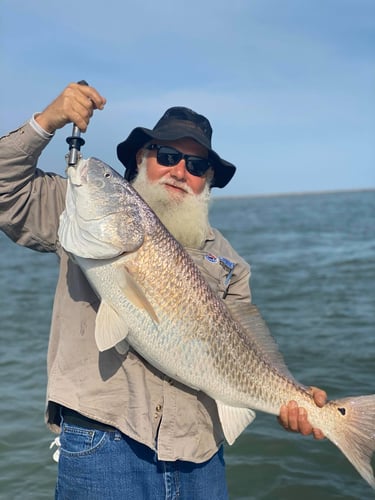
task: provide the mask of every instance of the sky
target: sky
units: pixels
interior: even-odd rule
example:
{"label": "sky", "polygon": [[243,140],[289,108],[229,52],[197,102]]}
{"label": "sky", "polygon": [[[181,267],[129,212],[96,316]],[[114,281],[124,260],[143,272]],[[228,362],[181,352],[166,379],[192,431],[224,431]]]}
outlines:
{"label": "sky", "polygon": [[[375,188],[375,0],[177,0],[107,1],[0,0],[0,136],[22,124],[35,112],[43,110],[70,82],[85,79],[107,99],[105,110],[94,114],[85,137],[82,155],[98,157],[119,171],[124,171],[116,156],[116,147],[137,125],[152,128],[167,108],[175,105],[186,106],[208,117],[213,128],[213,147],[218,154],[238,167],[236,174],[229,186],[213,194],[233,196]],[[65,140],[73,128],[68,125],[57,132],[39,160],[39,167],[64,175],[67,146]]]}

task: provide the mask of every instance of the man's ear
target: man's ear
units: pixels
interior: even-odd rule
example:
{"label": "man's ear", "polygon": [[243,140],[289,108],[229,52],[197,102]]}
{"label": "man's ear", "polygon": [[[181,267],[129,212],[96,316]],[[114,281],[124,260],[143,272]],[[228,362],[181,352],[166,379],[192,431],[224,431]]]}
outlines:
{"label": "man's ear", "polygon": [[136,159],[136,163],[138,166],[141,162],[145,153],[145,152],[144,148],[142,148],[137,151],[135,159]]}

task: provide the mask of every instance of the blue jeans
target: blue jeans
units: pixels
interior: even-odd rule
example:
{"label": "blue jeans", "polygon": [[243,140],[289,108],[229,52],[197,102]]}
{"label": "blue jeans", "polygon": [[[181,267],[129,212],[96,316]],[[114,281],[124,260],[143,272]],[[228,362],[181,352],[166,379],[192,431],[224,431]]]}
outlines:
{"label": "blue jeans", "polygon": [[74,425],[63,423],[60,438],[61,444],[55,500],[197,500],[228,500],[223,453],[222,447],[209,461],[200,464],[178,460],[173,462],[159,461],[154,451],[119,432],[105,432],[93,429],[88,429]]}

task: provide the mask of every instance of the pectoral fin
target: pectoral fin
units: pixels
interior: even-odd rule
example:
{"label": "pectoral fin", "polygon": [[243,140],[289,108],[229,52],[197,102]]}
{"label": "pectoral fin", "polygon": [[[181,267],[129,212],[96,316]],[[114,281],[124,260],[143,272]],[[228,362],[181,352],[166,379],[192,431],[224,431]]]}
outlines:
{"label": "pectoral fin", "polygon": [[133,305],[139,309],[145,310],[155,323],[159,323],[159,320],[157,316],[155,311],[142,290],[138,284],[130,274],[124,266],[118,268],[117,278],[118,284],[122,292],[126,297]]}
{"label": "pectoral fin", "polygon": [[95,337],[97,346],[100,352],[108,349],[123,341],[126,337],[128,333],[128,327],[124,321],[112,307],[107,303],[103,301],[100,305],[96,318],[95,331]]}
{"label": "pectoral fin", "polygon": [[255,419],[256,415],[254,411],[250,409],[229,406],[224,404],[219,401],[216,401],[218,410],[219,417],[225,437],[229,445],[232,445],[237,438],[250,423]]}

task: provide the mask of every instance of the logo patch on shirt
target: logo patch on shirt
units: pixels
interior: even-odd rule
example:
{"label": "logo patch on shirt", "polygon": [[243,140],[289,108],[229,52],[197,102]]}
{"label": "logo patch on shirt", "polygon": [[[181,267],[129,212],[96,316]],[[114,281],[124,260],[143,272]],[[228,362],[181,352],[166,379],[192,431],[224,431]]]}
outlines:
{"label": "logo patch on shirt", "polygon": [[217,257],[214,255],[210,253],[209,253],[205,255],[205,259],[212,263],[218,263],[219,261],[218,257]]}

